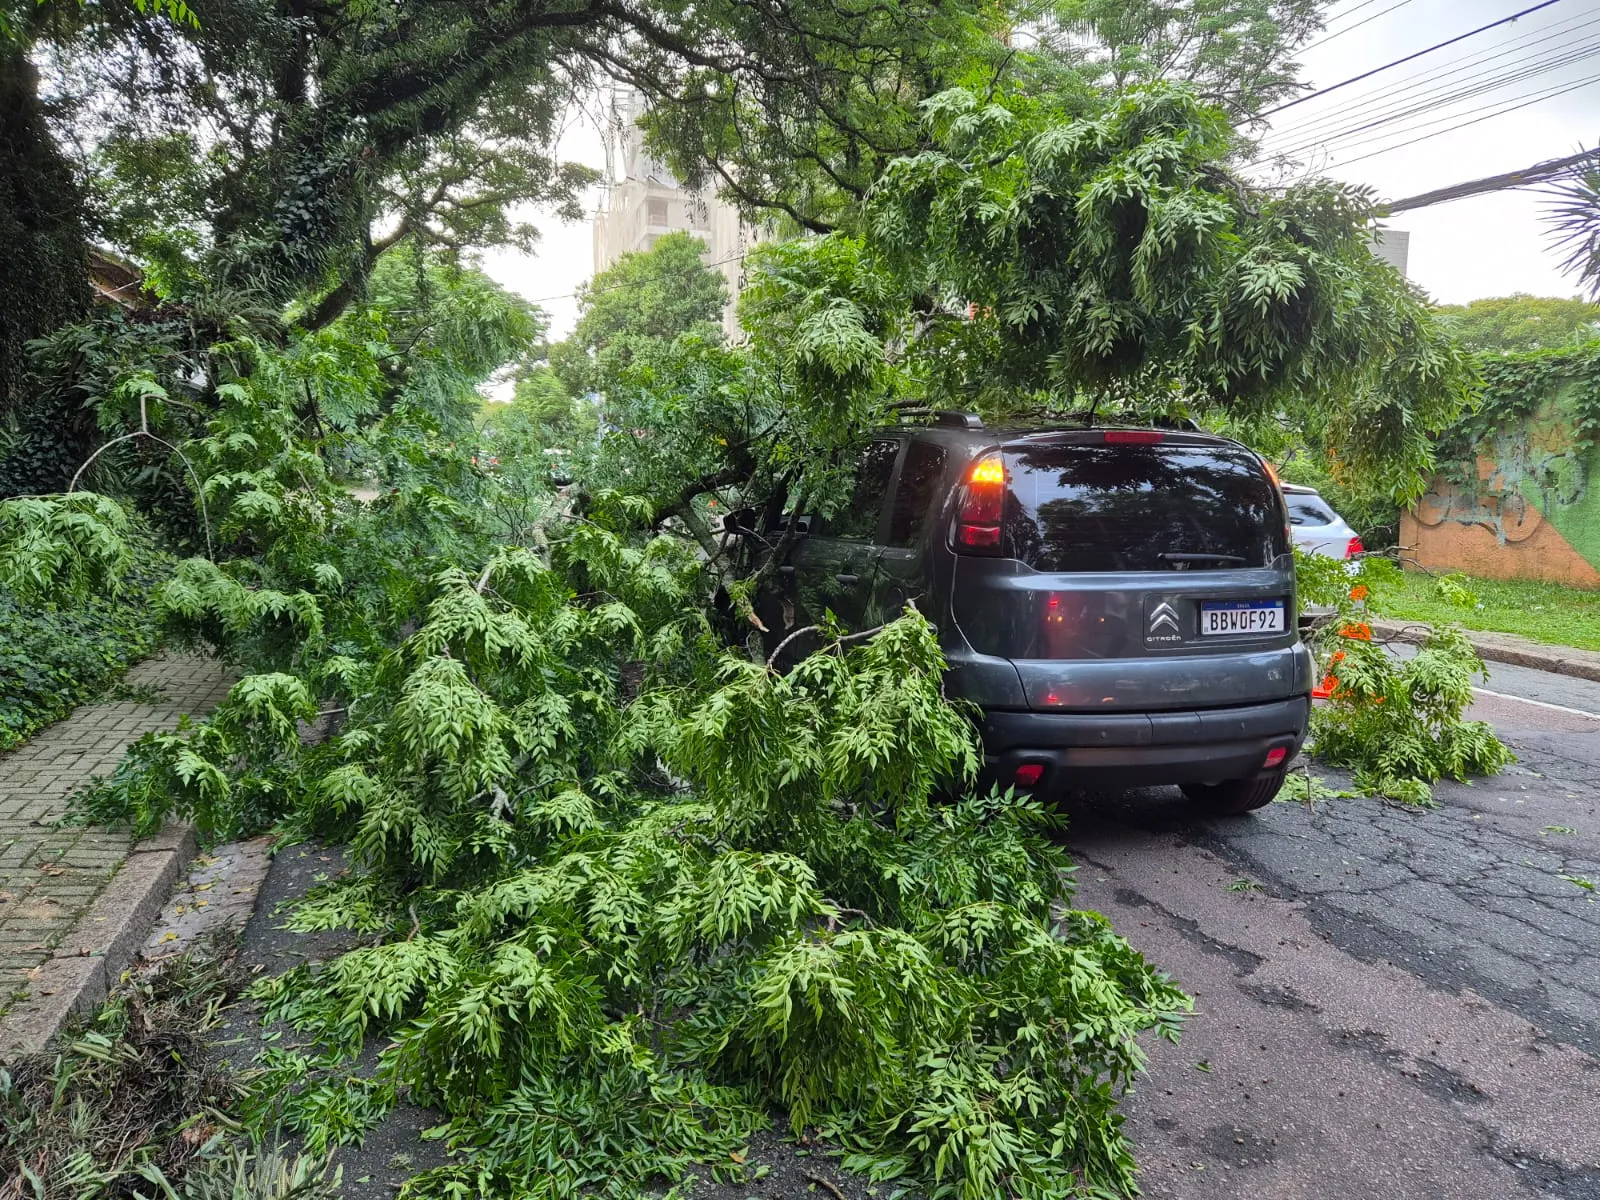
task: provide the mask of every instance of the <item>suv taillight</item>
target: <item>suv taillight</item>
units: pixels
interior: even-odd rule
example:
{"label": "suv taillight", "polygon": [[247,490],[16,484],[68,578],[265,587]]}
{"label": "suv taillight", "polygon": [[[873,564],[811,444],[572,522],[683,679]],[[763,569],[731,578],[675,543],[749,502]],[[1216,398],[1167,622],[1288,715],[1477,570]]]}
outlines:
{"label": "suv taillight", "polygon": [[1347,559],[1353,558],[1364,553],[1364,548],[1361,540],[1359,536],[1354,536],[1349,539],[1346,550],[1345,557]]}
{"label": "suv taillight", "polygon": [[997,553],[1000,545],[1002,514],[1006,483],[1004,463],[1000,452],[991,452],[978,459],[969,470],[955,531],[956,549],[976,553]]}

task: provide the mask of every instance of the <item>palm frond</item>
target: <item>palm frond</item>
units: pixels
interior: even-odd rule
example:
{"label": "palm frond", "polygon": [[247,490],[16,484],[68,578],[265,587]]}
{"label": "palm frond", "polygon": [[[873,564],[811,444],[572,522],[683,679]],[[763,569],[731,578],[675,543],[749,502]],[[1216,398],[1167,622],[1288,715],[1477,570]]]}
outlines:
{"label": "palm frond", "polygon": [[1551,201],[1546,208],[1546,219],[1554,248],[1565,256],[1562,265],[1563,272],[1575,276],[1592,299],[1600,300],[1600,165],[1591,165],[1585,169],[1575,172],[1563,182],[1550,188]]}

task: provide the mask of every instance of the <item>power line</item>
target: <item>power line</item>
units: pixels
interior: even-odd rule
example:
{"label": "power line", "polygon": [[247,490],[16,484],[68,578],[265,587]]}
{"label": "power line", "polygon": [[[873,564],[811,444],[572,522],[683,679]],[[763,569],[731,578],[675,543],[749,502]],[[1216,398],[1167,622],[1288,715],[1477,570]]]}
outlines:
{"label": "power line", "polygon": [[1541,2],[1501,19],[1421,50],[1325,88],[1313,92],[1258,114],[1261,118],[1266,117],[1345,87],[1469,38],[1560,2],[1560,0],[1541,0]]}
{"label": "power line", "polygon": [[[1411,2],[1411,0],[1399,0],[1393,5],[1352,24],[1344,27],[1298,49],[1296,53],[1302,53],[1323,45],[1369,23],[1382,17]],[[1357,8],[1366,6],[1362,5]]]}
{"label": "power line", "polygon": [[[1392,131],[1389,136],[1396,134],[1403,136],[1458,117],[1473,117],[1477,114],[1486,112],[1507,99],[1517,102],[1526,101],[1533,103],[1560,95],[1592,82],[1598,76],[1569,85],[1562,83],[1548,85],[1543,89],[1532,92],[1523,92],[1508,98],[1503,98],[1475,108],[1447,114],[1429,121],[1424,121],[1403,129]],[[1511,107],[1493,112],[1481,119],[1486,120],[1498,115],[1503,111],[1511,111],[1528,105],[1523,103],[1514,103]],[[1402,144],[1411,144],[1449,131],[1445,130],[1413,139]],[[1350,142],[1353,137],[1343,137],[1336,141]],[[1451,129],[1461,128],[1463,125],[1454,125]],[[1464,124],[1475,124],[1476,120]]]}
{"label": "power line", "polygon": [[1595,75],[1565,87],[1514,104],[1483,117],[1478,117],[1444,129],[1386,147],[1352,158],[1343,160],[1336,165],[1343,167],[1467,127],[1571,92],[1600,81],[1600,75]]}
{"label": "power line", "polygon": [[[1292,156],[1315,147],[1329,147],[1340,142],[1347,142],[1372,130],[1420,116],[1589,59],[1600,53],[1600,40],[1559,52],[1530,66],[1521,65],[1529,60],[1520,60],[1502,74],[1471,82],[1452,92],[1448,88],[1429,94],[1432,98],[1403,103],[1364,118],[1359,116],[1354,123],[1316,131],[1297,130],[1294,135],[1301,139],[1277,153]],[[1407,132],[1423,128],[1462,113],[1458,112],[1429,121],[1424,121],[1397,132]]]}
{"label": "power line", "polygon": [[1357,3],[1341,11],[1327,13],[1328,20],[1332,22],[1340,21],[1373,4],[1380,0],[1361,0]]}
{"label": "power line", "polygon": [[1564,175],[1588,162],[1600,160],[1600,147],[1559,159],[1547,160],[1522,169],[1433,190],[1396,201],[1387,202],[1382,206],[1391,214],[1422,208],[1476,195],[1530,186]]}
{"label": "power line", "polygon": [[[1535,30],[1504,45],[1484,52],[1476,52],[1408,77],[1394,85],[1386,85],[1358,95],[1347,102],[1347,107],[1317,115],[1284,129],[1281,135],[1297,145],[1331,128],[1339,128],[1353,118],[1365,119],[1362,108],[1388,114],[1426,97],[1438,97],[1459,83],[1435,87],[1451,77],[1473,70],[1482,70],[1520,50],[1526,50],[1560,38],[1570,40],[1581,31],[1600,24],[1600,17],[1581,13],[1576,18],[1542,30]],[[1551,52],[1542,50],[1510,62],[1509,67],[1519,67]],[[1556,50],[1551,62],[1569,53],[1571,48],[1565,46]],[[1482,82],[1481,78],[1468,85],[1469,90]]]}

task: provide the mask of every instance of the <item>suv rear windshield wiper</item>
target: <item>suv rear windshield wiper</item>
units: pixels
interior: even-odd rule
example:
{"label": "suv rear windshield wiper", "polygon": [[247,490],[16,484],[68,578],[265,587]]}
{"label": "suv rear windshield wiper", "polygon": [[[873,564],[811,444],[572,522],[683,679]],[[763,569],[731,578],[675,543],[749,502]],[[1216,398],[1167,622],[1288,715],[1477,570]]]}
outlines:
{"label": "suv rear windshield wiper", "polygon": [[1206,553],[1164,552],[1157,555],[1160,560],[1182,563],[1193,562],[1212,562],[1236,564],[1244,564],[1248,561],[1244,556],[1218,553]]}

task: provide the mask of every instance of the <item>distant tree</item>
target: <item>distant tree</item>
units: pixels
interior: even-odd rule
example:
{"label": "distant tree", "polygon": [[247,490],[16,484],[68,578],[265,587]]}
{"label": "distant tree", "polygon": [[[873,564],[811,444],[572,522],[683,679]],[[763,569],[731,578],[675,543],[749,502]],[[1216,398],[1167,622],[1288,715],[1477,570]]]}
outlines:
{"label": "distant tree", "polygon": [[[570,448],[576,444],[592,441],[598,431],[597,415],[594,406],[585,394],[574,395],[547,362],[539,362],[523,370],[517,377],[508,413],[515,416],[543,447],[558,446]],[[490,406],[496,410],[503,406]]]}
{"label": "distant tree", "polygon": [[704,244],[687,232],[675,232],[661,237],[650,251],[625,254],[611,267],[597,274],[579,293],[581,316],[570,339],[551,347],[550,364],[557,377],[572,395],[605,390],[635,363],[657,358],[680,336],[692,333],[709,342],[721,341],[720,317],[729,297],[724,276],[703,262]]}
{"label": "distant tree", "polygon": [[1466,305],[1440,306],[1436,310],[1446,326],[1464,348],[1475,351],[1494,352],[1524,351],[1566,345],[1600,335],[1600,304],[1587,302],[1580,298],[1536,297],[1523,292],[1509,296],[1478,299]]}

